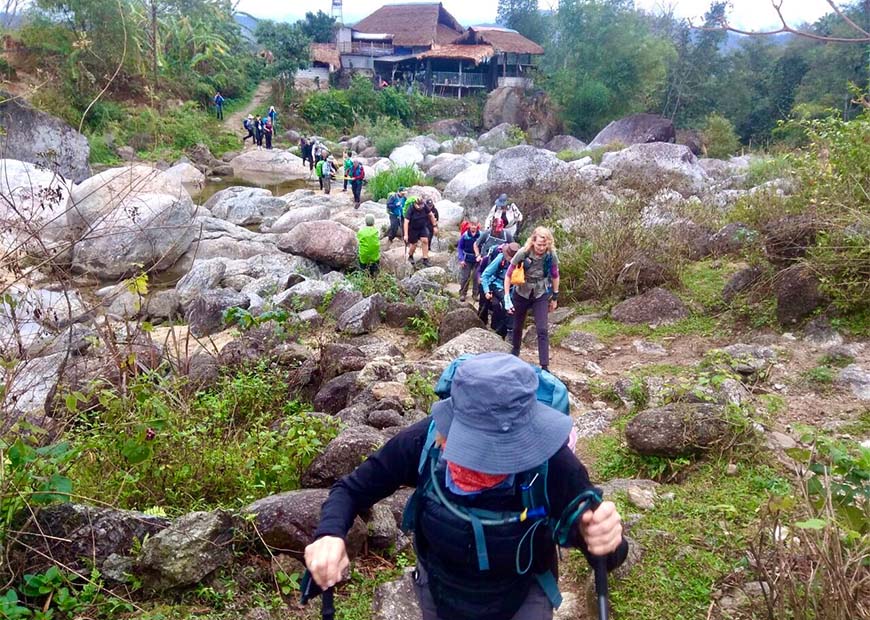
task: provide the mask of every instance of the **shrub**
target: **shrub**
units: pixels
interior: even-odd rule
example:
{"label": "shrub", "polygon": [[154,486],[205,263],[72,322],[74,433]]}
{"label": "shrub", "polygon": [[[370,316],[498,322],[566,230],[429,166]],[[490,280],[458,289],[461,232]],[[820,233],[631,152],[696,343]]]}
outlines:
{"label": "shrub", "polygon": [[577,151],[567,150],[563,150],[556,154],[557,158],[563,161],[568,162],[578,160],[585,156],[583,152]]}
{"label": "shrub", "polygon": [[5,58],[0,57],[0,75],[5,79],[9,80],[14,79],[16,75],[15,70],[9,63]]}
{"label": "shrub", "polygon": [[745,184],[748,189],[758,186],[770,180],[792,176],[793,163],[787,154],[782,156],[753,158],[750,162]]}
{"label": "shrub", "polygon": [[311,93],[303,102],[300,108],[300,115],[317,130],[321,130],[329,128],[335,128],[339,130],[345,130],[353,126],[354,116],[354,111],[346,91],[329,89],[331,90]]}
{"label": "shrub", "polygon": [[74,443],[80,454],[71,477],[79,482],[81,495],[113,499],[119,507],[142,509],[152,506],[171,507],[174,512],[218,505],[239,505],[271,493],[296,489],[302,472],[339,429],[332,419],[310,415],[288,390],[288,371],[264,361],[254,366],[220,378],[211,389],[188,396],[178,383],[154,373],[135,378],[125,394],[109,388],[99,391],[99,410],[80,414],[80,431]]}
{"label": "shrub", "polygon": [[705,127],[702,129],[708,157],[724,159],[734,154],[740,147],[740,143],[733,125],[729,119],[717,113],[713,113],[707,116]]}
{"label": "shrub", "polygon": [[371,128],[371,133],[373,146],[377,149],[379,155],[386,157],[397,147],[404,143],[409,138],[409,132],[399,121],[386,117],[377,117],[377,119]]}
{"label": "shrub", "polygon": [[367,186],[368,192],[372,195],[372,199],[376,201],[387,198],[390,193],[397,191],[399,187],[410,187],[416,185],[428,185],[432,183],[417,169],[413,166],[407,166],[394,167],[389,170],[384,171],[369,179]]}
{"label": "shrub", "polygon": [[89,161],[92,163],[109,164],[114,164],[118,162],[118,158],[112,150],[107,145],[104,137],[100,135],[89,135],[88,138],[90,149]]}

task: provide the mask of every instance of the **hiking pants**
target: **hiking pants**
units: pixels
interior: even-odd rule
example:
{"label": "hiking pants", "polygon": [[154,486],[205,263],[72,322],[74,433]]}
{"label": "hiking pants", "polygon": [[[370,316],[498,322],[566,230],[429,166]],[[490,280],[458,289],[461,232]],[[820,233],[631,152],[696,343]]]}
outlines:
{"label": "hiking pants", "polygon": [[255,141],[257,145],[258,146],[262,146],[263,139],[262,132],[260,131],[256,131],[255,129]]}
{"label": "hiking pants", "polygon": [[492,320],[491,327],[497,334],[503,338],[512,336],[513,318],[506,311],[504,307],[504,291],[501,289],[491,289],[493,296],[490,307],[492,314]]}
{"label": "hiking pants", "polygon": [[331,188],[331,177],[327,173],[321,180],[323,189],[325,194],[330,194]]}
{"label": "hiking pants", "polygon": [[478,303],[478,316],[486,327],[490,315],[492,302],[485,297],[482,287],[479,288]]}
{"label": "hiking pants", "polygon": [[545,294],[533,300],[525,298],[518,294],[513,294],[512,298],[514,306],[514,321],[512,343],[512,353],[518,356],[520,351],[525,319],[529,309],[532,309],[536,328],[538,346],[539,362],[541,366],[549,366],[548,322],[549,306],[549,295]]}
{"label": "hiking pants", "polygon": [[[553,609],[546,595],[536,582],[531,587],[526,599],[520,608],[509,620],[553,620]],[[418,599],[421,612],[422,620],[453,620],[449,618],[440,618],[437,614],[437,610],[428,585],[428,576],[424,568],[418,562],[414,576],[414,588]]]}
{"label": "hiking pants", "polygon": [[222,104],[218,104],[216,105],[216,109],[217,119],[219,120],[223,120],[223,117]]}
{"label": "hiking pants", "polygon": [[346,191],[347,189],[349,180],[347,176],[347,171],[345,171],[345,173],[343,183],[343,191]]}
{"label": "hiking pants", "polygon": [[322,191],[324,190],[324,181],[323,177],[318,176],[318,180],[321,192]]}
{"label": "hiking pants", "polygon": [[252,143],[255,143],[255,138],[254,133],[251,129],[247,129],[248,133],[244,138],[243,136],[243,145],[248,138],[252,138]]}
{"label": "hiking pants", "polygon": [[358,204],[361,202],[361,191],[363,183],[361,180],[351,180],[351,186],[355,203]]}
{"label": "hiking pants", "polygon": [[478,293],[478,283],[476,270],[477,266],[475,263],[462,262],[460,265],[460,297],[465,298],[468,289],[469,279],[472,283],[472,294],[477,297]]}
{"label": "hiking pants", "polygon": [[389,215],[390,222],[390,226],[388,234],[388,240],[391,241],[395,238],[403,239],[402,217],[394,214]]}
{"label": "hiking pants", "polygon": [[266,133],[265,136],[266,148],[268,149],[272,149],[272,134],[270,133]]}

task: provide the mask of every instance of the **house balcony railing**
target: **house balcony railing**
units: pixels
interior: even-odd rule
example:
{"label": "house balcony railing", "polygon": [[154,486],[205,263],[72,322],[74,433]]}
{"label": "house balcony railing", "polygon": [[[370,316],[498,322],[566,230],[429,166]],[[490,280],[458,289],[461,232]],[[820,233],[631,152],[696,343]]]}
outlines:
{"label": "house balcony railing", "polygon": [[434,87],[448,86],[457,87],[486,88],[486,75],[478,73],[465,73],[432,71],[432,83]]}
{"label": "house balcony railing", "polygon": [[394,49],[391,43],[371,42],[355,41],[353,42],[338,42],[338,50],[340,54],[346,54],[368,56],[382,56],[392,54]]}

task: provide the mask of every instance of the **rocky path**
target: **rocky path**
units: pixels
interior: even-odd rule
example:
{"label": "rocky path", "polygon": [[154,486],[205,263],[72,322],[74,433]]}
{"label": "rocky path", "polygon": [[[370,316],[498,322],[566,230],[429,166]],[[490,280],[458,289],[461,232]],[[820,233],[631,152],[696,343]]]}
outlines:
{"label": "rocky path", "polygon": [[223,122],[226,129],[234,133],[241,131],[243,118],[257,111],[264,112],[268,110],[269,102],[271,95],[271,80],[264,80],[258,85],[250,102],[242,108],[225,117]]}

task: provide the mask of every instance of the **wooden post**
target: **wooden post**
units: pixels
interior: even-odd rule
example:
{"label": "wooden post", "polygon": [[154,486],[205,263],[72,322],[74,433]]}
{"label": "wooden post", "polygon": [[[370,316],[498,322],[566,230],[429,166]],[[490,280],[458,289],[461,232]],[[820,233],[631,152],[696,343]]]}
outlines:
{"label": "wooden post", "polygon": [[462,88],[462,62],[460,59],[459,64],[459,78],[458,95],[458,99],[461,100]]}

